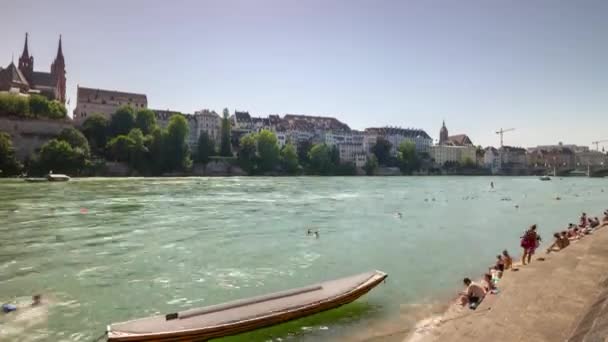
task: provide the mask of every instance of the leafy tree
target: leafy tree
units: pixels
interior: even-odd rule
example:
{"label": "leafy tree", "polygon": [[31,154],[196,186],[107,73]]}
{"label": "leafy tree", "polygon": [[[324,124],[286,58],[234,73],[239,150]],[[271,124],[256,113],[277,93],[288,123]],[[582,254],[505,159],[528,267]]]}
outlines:
{"label": "leafy tree", "polygon": [[133,108],[129,106],[121,106],[111,118],[110,127],[110,136],[124,135],[128,134],[135,125],[135,116]]}
{"label": "leafy tree", "polygon": [[221,132],[220,155],[223,156],[233,156],[231,149],[231,140],[230,136],[231,132],[231,125],[229,119],[229,112],[227,108],[224,108],[223,113],[223,117],[221,123]]}
{"label": "leafy tree", "polygon": [[469,157],[465,157],[462,162],[462,166],[465,168],[476,168],[477,164],[476,163],[473,159]]}
{"label": "leafy tree", "polygon": [[164,170],[165,165],[164,142],[166,139],[166,131],[161,130],[160,128],[156,127],[149,136],[146,137],[145,141],[145,145],[149,151],[148,155],[150,160],[149,159],[149,164],[151,167],[151,173],[158,175],[162,174]]}
{"label": "leafy tree", "polygon": [[238,156],[238,162],[240,167],[249,174],[254,174],[255,170],[257,158],[256,157],[256,144],[257,146],[256,138],[254,134],[247,134],[240,139],[239,149]]}
{"label": "leafy tree", "polygon": [[414,171],[419,169],[420,162],[416,154],[415,145],[412,141],[406,140],[407,141],[402,141],[398,149],[398,156],[399,166],[403,174],[410,174]]}
{"label": "leafy tree", "polygon": [[378,162],[376,157],[373,154],[368,157],[366,162],[364,166],[365,173],[369,176],[373,175],[378,167]]}
{"label": "leafy tree", "polygon": [[296,148],[292,144],[288,143],[283,148],[281,151],[281,161],[283,169],[289,174],[296,174],[299,168],[298,160],[298,156],[296,152]]}
{"label": "leafy tree", "polygon": [[376,143],[372,148],[372,153],[376,156],[377,160],[380,165],[389,165],[391,157],[390,150],[391,152],[392,145],[389,141],[379,136]]}
{"label": "leafy tree", "polygon": [[30,115],[29,101],[27,97],[11,94],[0,94],[0,116],[13,116],[26,117]]}
{"label": "leafy tree", "polygon": [[173,171],[177,170],[184,171],[190,167],[192,162],[190,156],[188,145],[186,143],[186,137],[187,139],[189,129],[187,121],[183,115],[174,115],[170,118],[167,130],[166,139],[164,139],[164,153],[166,153],[165,160],[165,166],[167,170]]}
{"label": "leafy tree", "polygon": [[31,115],[35,117],[39,117],[48,116],[49,110],[49,101],[45,97],[36,94],[32,94],[29,98],[29,106]]}
{"label": "leafy tree", "polygon": [[131,152],[135,144],[133,140],[129,136],[125,135],[120,135],[111,139],[108,143],[107,148],[112,159],[116,161],[125,162],[129,162]]}
{"label": "leafy tree", "polygon": [[141,131],[145,136],[151,133],[157,125],[155,113],[151,110],[147,109],[142,109],[137,112],[135,120],[135,127],[141,130]]}
{"label": "leafy tree", "polygon": [[257,150],[259,158],[258,160],[260,171],[272,171],[277,165],[279,161],[279,156],[280,152],[276,135],[272,132],[268,130],[262,130],[256,135],[257,145]]}
{"label": "leafy tree", "polygon": [[56,173],[79,174],[85,167],[87,160],[87,156],[84,150],[78,147],[72,148],[68,142],[55,139],[54,138],[41,147],[39,162],[39,168],[48,172],[52,171]]}
{"label": "leafy tree", "polygon": [[82,126],[82,130],[84,134],[87,139],[92,150],[96,153],[101,154],[105,148],[107,141],[108,128],[109,124],[108,120],[101,114],[93,114],[87,118],[84,122]]}
{"label": "leafy tree", "polygon": [[67,116],[67,109],[63,104],[58,101],[53,100],[55,101],[50,101],[48,104],[48,114],[47,116],[52,119],[65,119]]}
{"label": "leafy tree", "polygon": [[146,165],[148,149],[145,145],[145,138],[141,130],[136,128],[129,131],[128,137],[132,142],[131,148],[129,152],[129,163],[131,167],[141,172],[145,171],[147,165]]}
{"label": "leafy tree", "polygon": [[83,150],[87,157],[90,153],[90,148],[87,140],[85,136],[79,131],[74,128],[70,127],[62,130],[57,138],[58,140],[67,142],[73,148],[79,148]]}
{"label": "leafy tree", "polygon": [[297,151],[299,164],[303,166],[307,166],[308,165],[310,161],[309,157],[309,153],[312,147],[312,142],[309,140],[302,140],[297,143]]}
{"label": "leafy tree", "polygon": [[315,144],[311,149],[309,153],[310,165],[311,172],[315,174],[324,175],[329,175],[333,168],[333,164],[331,158],[331,152],[329,147],[325,144]]}
{"label": "leafy tree", "polygon": [[5,177],[17,175],[22,167],[15,157],[15,153],[11,138],[9,134],[0,131],[0,177]]}
{"label": "leafy tree", "polygon": [[209,161],[211,156],[215,154],[215,146],[213,140],[209,136],[207,132],[201,132],[198,140],[197,153],[197,160],[202,163],[206,165]]}
{"label": "leafy tree", "polygon": [[331,160],[334,165],[339,165],[340,163],[340,156],[338,147],[335,145],[333,145],[330,150]]}

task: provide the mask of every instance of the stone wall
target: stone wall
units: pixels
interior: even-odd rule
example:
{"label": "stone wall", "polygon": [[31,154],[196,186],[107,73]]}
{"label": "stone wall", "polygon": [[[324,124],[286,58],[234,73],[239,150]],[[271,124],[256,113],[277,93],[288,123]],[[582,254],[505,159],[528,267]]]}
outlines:
{"label": "stone wall", "polygon": [[199,163],[194,163],[192,171],[192,175],[197,176],[243,176],[247,175],[241,168],[228,161],[218,160],[220,161],[210,161],[206,166]]}
{"label": "stone wall", "polygon": [[16,153],[17,158],[22,161],[33,153],[38,152],[41,146],[48,141],[54,138],[64,129],[72,126],[72,122],[68,120],[31,119],[0,117],[0,131],[8,133],[11,137]]}

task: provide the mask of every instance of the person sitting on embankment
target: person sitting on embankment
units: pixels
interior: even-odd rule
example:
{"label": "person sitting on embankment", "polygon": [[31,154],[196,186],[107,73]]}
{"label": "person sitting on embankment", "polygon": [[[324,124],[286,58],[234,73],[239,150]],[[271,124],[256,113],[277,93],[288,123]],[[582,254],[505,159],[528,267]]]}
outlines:
{"label": "person sitting on embankment", "polygon": [[502,258],[504,263],[504,269],[506,270],[511,269],[512,271],[513,267],[512,268],[513,261],[507,250],[503,250],[502,254]]}
{"label": "person sitting on embankment", "polygon": [[565,242],[561,234],[560,233],[556,233],[552,236],[554,236],[555,240],[552,245],[547,248],[546,253],[550,253],[552,251],[559,251],[567,247],[566,241],[570,242],[568,240],[566,237]]}
{"label": "person sitting on embankment", "polygon": [[470,309],[475,309],[481,302],[485,296],[486,292],[482,286],[478,284],[473,282],[468,278],[464,278],[463,282],[467,288],[465,292],[461,292],[460,302],[462,306],[467,305],[468,303]]}

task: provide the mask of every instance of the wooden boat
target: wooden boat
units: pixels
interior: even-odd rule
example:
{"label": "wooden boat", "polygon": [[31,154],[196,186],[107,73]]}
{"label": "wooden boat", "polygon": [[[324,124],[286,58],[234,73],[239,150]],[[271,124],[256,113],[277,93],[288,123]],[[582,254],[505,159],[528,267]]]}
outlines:
{"label": "wooden boat", "polygon": [[107,329],[108,341],[202,341],[241,333],[281,323],[335,308],[353,301],[365,294],[386,279],[387,274],[379,270],[304,287],[236,301],[173,313],[162,316],[156,316],[109,325]]}
{"label": "wooden boat", "polygon": [[62,174],[53,174],[51,173],[47,175],[47,180],[50,181],[69,181],[70,179],[70,177],[66,175]]}

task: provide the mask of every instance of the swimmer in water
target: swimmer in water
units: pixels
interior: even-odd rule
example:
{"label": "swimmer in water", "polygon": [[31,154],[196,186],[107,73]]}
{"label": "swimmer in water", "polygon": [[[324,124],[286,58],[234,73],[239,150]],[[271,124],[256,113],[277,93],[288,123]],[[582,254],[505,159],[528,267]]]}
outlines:
{"label": "swimmer in water", "polygon": [[308,236],[312,235],[312,231],[313,230],[309,229],[307,231],[307,236]]}
{"label": "swimmer in water", "polygon": [[495,183],[491,182],[490,185],[492,189],[494,188],[494,184]]}
{"label": "swimmer in water", "polygon": [[315,238],[319,239],[317,238],[319,238],[319,233],[320,232],[316,231],[314,233]]}
{"label": "swimmer in water", "polygon": [[[14,304],[6,303],[7,304],[2,304],[1,308],[4,313],[9,313],[15,311],[19,308],[18,306]],[[37,295],[32,296],[32,302],[30,306],[34,307],[38,306],[43,303],[41,302],[42,296],[39,294],[35,294]]]}

